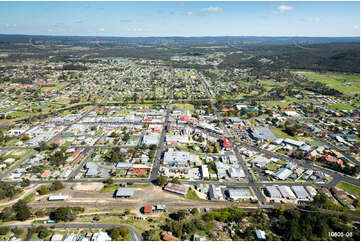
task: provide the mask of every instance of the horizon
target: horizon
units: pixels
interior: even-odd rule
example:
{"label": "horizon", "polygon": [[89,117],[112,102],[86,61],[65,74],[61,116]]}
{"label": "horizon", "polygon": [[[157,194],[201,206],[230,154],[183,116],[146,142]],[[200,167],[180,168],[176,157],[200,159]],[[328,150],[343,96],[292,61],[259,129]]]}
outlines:
{"label": "horizon", "polygon": [[263,38],[360,38],[360,36],[265,36],[259,35],[261,36],[249,35],[217,35],[213,35],[206,36],[208,35],[200,36],[183,36],[177,35],[171,36],[116,36],[98,35],[100,36],[92,35],[65,35],[37,34],[4,34],[0,33],[0,36],[32,36],[53,37],[86,37],[107,38],[215,38],[242,37]]}
{"label": "horizon", "polygon": [[360,2],[224,2],[191,2],[184,2],[0,2],[0,34],[16,35],[73,36],[118,37],[220,37],[226,36],[283,37],[359,37],[360,7]]}

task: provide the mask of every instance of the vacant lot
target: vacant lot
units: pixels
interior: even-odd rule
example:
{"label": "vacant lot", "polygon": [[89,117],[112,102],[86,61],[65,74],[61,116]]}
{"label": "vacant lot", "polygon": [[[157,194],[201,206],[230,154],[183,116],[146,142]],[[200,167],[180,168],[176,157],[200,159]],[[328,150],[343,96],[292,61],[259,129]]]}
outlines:
{"label": "vacant lot", "polygon": [[354,185],[344,182],[343,183],[342,181],[337,184],[337,188],[343,189],[345,191],[356,196],[360,197],[360,188]]}

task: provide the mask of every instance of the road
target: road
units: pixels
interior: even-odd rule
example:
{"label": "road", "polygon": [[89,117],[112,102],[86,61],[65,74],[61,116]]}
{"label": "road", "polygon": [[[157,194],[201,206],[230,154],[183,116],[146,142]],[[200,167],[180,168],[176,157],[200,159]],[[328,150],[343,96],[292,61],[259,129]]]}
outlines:
{"label": "road", "polygon": [[164,151],[164,146],[165,138],[168,127],[168,122],[171,109],[171,105],[173,97],[173,94],[172,87],[170,87],[169,92],[169,96],[168,101],[169,99],[165,121],[163,124],[162,132],[161,134],[159,143],[157,149],[154,162],[151,173],[150,178],[150,180],[154,182],[157,178],[159,173],[160,165],[162,157],[163,149]]}
{"label": "road", "polygon": [[[41,224],[42,226],[49,227],[61,228],[82,229],[86,229],[84,228],[91,229],[106,229],[124,226],[128,228],[129,229],[131,233],[131,237],[132,241],[141,241],[144,239],[143,238],[139,232],[132,226],[128,224],[107,224],[87,223],[68,223],[64,224]],[[16,225],[2,226],[4,225],[0,226],[0,227],[19,228],[30,228],[34,226],[35,225]]]}
{"label": "road", "polygon": [[[236,148],[235,142],[231,141],[233,150],[249,182],[249,186],[251,186],[258,200],[259,201],[263,204],[267,203],[266,202],[265,198],[259,190],[255,180],[254,179],[252,175],[249,171],[245,161],[243,159],[239,152],[237,146]],[[228,139],[232,138],[232,136],[228,130],[225,126],[221,115],[217,109],[217,108],[211,94],[209,85],[205,78],[204,78],[202,74],[201,78],[202,82],[207,93],[209,97],[209,99],[212,104],[213,108],[215,112],[220,125],[227,135]]]}

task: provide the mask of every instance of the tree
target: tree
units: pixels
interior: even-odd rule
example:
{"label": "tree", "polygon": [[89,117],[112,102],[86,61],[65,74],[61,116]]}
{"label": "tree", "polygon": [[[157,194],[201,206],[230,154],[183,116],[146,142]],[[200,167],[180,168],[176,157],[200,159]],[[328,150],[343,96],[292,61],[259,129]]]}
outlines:
{"label": "tree", "polygon": [[45,141],[41,141],[39,144],[39,150],[42,151],[47,150],[49,147]]}
{"label": "tree", "polygon": [[51,231],[47,229],[47,228],[43,226],[40,226],[36,228],[36,232],[38,233],[38,237],[41,239],[44,239],[48,237],[51,233]]}
{"label": "tree", "polygon": [[105,182],[109,185],[113,184],[114,182],[115,181],[111,178],[108,178]]}
{"label": "tree", "polygon": [[39,195],[44,195],[48,193],[49,192],[49,188],[48,185],[44,185],[40,186],[40,187],[38,191]]}
{"label": "tree", "polygon": [[8,227],[0,227],[0,235],[5,235],[10,232],[10,228]]}
{"label": "tree", "polygon": [[179,210],[177,213],[177,215],[178,221],[183,220],[186,216],[186,212],[182,210]]}
{"label": "tree", "polygon": [[21,221],[25,221],[26,219],[30,218],[32,214],[30,209],[27,204],[24,200],[20,200],[12,206],[13,209],[16,214],[16,219]]}
{"label": "tree", "polygon": [[166,185],[168,182],[168,180],[166,176],[158,176],[157,181],[157,185],[162,186],[162,187]]}
{"label": "tree", "polygon": [[63,189],[64,187],[63,183],[60,181],[54,181],[51,186],[50,189],[52,191],[57,191]]}
{"label": "tree", "polygon": [[26,187],[30,185],[30,180],[25,178],[23,179],[22,180],[21,185],[22,187]]}
{"label": "tree", "polygon": [[179,178],[177,177],[173,177],[171,181],[172,183],[177,184],[181,184]]}
{"label": "tree", "polygon": [[71,209],[73,208],[67,207],[58,207],[51,215],[51,217],[57,222],[62,221],[66,222],[75,220],[76,216],[76,213]]}

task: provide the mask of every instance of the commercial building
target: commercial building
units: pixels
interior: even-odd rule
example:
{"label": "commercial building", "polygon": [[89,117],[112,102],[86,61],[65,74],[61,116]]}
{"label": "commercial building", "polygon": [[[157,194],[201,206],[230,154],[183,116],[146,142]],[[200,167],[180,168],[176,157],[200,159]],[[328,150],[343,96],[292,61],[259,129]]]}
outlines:
{"label": "commercial building", "polygon": [[281,185],[283,186],[279,186],[278,188],[283,198],[290,199],[295,199],[296,197],[294,193],[292,191],[289,186]]}
{"label": "commercial building", "polygon": [[276,186],[266,186],[264,190],[265,194],[271,198],[280,198],[278,199],[282,198],[282,196],[280,192],[279,191]]}
{"label": "commercial building", "polygon": [[297,198],[300,199],[305,199],[310,198],[310,196],[307,192],[303,186],[293,186],[291,187],[294,192],[295,193]]}
{"label": "commercial building", "polygon": [[249,188],[237,188],[233,189],[227,189],[226,192],[231,199],[233,200],[244,199],[248,199],[253,197],[251,192]]}
{"label": "commercial building", "polygon": [[135,189],[136,188],[120,188],[116,191],[115,196],[117,198],[128,198],[134,195]]}
{"label": "commercial building", "polygon": [[256,140],[274,140],[278,138],[273,134],[273,133],[268,127],[251,127],[249,130],[252,138]]}
{"label": "commercial building", "polygon": [[164,188],[164,190],[171,192],[173,192],[181,195],[185,195],[187,193],[188,189],[189,188],[182,185],[172,183],[168,183]]}
{"label": "commercial building", "polygon": [[283,180],[287,179],[292,173],[293,172],[289,169],[285,168],[281,168],[273,175],[276,179]]}

